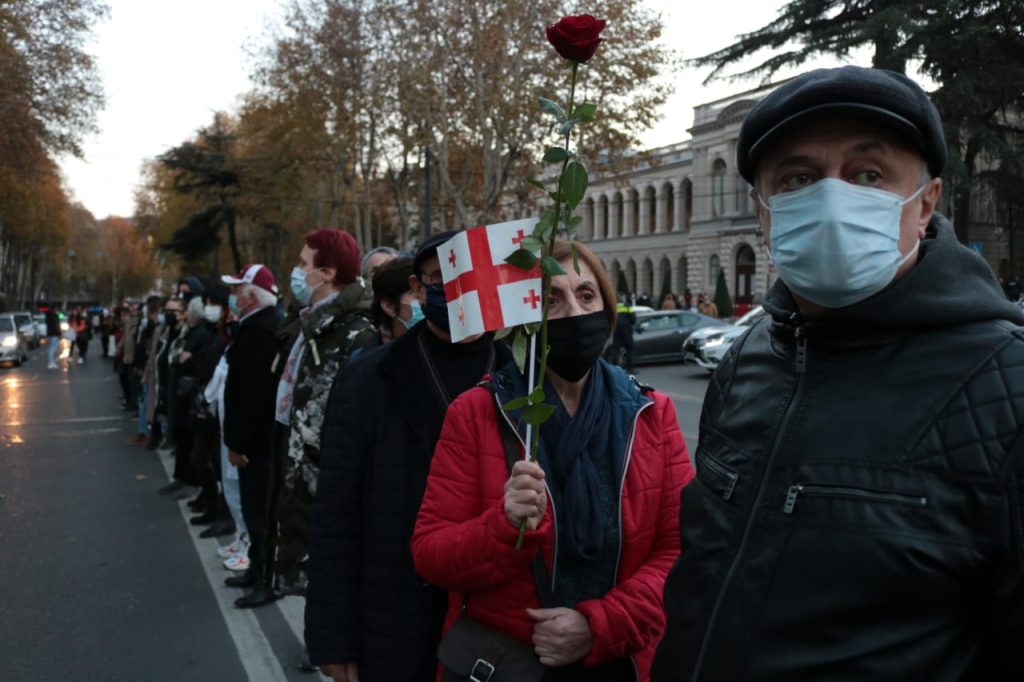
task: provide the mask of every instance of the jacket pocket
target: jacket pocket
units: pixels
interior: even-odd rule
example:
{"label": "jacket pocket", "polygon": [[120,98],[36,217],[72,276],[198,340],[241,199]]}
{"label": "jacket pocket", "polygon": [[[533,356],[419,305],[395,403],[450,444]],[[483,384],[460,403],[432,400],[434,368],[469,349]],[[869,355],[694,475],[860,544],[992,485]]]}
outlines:
{"label": "jacket pocket", "polygon": [[706,474],[700,477],[703,484],[710,490],[718,495],[724,500],[729,501],[734,494],[739,478],[739,474],[706,453],[702,453],[698,466],[698,474]]}
{"label": "jacket pocket", "polygon": [[795,483],[789,487],[783,509],[784,514],[793,514],[800,498],[812,497],[838,499],[880,504],[898,505],[923,508],[928,506],[928,499],[925,495],[900,492],[875,490],[857,487],[820,484]]}

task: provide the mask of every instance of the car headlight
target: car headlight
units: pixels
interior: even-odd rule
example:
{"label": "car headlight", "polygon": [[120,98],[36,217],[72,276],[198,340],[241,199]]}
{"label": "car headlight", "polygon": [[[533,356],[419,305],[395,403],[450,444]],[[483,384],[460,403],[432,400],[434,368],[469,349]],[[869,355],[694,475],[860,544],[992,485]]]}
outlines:
{"label": "car headlight", "polygon": [[722,345],[725,341],[724,336],[713,336],[705,340],[704,347],[707,348],[716,347]]}
{"label": "car headlight", "polygon": [[13,347],[17,346],[18,341],[16,336],[9,336],[4,338],[2,344],[3,347]]}

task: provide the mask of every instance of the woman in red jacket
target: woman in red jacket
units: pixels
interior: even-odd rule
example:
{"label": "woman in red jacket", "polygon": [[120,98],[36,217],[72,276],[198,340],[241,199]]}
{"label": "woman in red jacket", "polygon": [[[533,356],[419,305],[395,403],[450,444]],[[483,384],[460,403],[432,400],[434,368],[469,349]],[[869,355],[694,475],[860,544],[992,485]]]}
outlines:
{"label": "woman in red jacket", "polygon": [[[478,387],[463,394],[448,409],[412,540],[416,569],[425,580],[450,591],[446,631],[464,607],[468,617],[532,645],[541,663],[550,668],[544,680],[647,680],[654,651],[664,625],[662,594],[665,577],[678,554],[678,507],[680,490],[695,476],[671,401],[599,358],[615,324],[615,291],[598,257],[578,243],[580,274],[574,272],[569,242],[558,241],[553,255],[569,274],[552,278],[546,403],[556,405],[556,414],[541,427],[538,463],[517,460],[510,475],[500,429],[515,426],[517,435],[526,432],[518,411],[498,407],[527,392],[526,381],[513,363],[494,373],[492,387]],[[556,608],[542,608],[530,564],[539,550],[546,562]],[[514,549],[522,521],[528,526],[521,550]]]}

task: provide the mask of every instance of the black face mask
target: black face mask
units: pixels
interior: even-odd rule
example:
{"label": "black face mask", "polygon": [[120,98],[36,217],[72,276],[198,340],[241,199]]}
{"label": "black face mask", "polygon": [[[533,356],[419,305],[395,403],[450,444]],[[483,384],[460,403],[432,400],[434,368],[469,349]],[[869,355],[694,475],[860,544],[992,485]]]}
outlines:
{"label": "black face mask", "polygon": [[443,284],[437,284],[426,285],[426,303],[423,309],[424,315],[426,319],[433,323],[447,333],[450,333],[450,323],[448,313],[448,309]]}
{"label": "black face mask", "polygon": [[559,377],[572,382],[581,380],[594,365],[601,354],[610,335],[610,324],[605,310],[592,313],[571,317],[548,320],[548,365]]}
{"label": "black face mask", "polygon": [[167,326],[172,327],[177,326],[178,322],[177,314],[174,312],[164,312],[164,322]]}

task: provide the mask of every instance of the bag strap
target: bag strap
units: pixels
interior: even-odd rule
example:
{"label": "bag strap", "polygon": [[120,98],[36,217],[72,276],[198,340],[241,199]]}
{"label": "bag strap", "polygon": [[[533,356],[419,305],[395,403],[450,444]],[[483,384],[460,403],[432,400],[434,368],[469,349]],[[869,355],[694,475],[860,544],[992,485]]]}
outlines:
{"label": "bag strap", "polygon": [[[558,606],[552,588],[551,580],[547,568],[542,551],[538,550],[531,564],[531,569],[540,600],[542,608],[554,608]],[[496,401],[496,408],[498,412],[498,424],[501,435],[507,467],[511,471],[516,461],[520,460],[520,441],[518,435],[512,429]],[[480,384],[491,390],[492,396],[496,396],[493,382],[487,381]]]}

